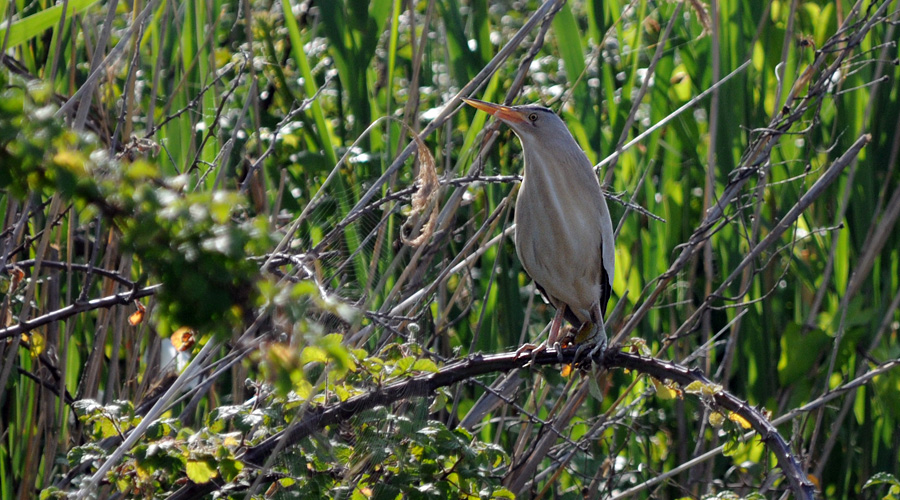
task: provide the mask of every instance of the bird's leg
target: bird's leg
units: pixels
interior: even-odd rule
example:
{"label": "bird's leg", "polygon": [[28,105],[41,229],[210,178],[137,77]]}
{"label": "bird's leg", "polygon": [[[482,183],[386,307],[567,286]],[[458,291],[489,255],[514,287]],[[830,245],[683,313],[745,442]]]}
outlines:
{"label": "bird's leg", "polygon": [[[598,338],[596,339],[594,348],[590,352],[589,356],[593,359],[597,356],[601,355],[606,349],[608,341],[607,335],[605,331],[605,323],[598,303],[594,302],[590,310],[592,323],[592,327],[597,329]],[[592,330],[592,336],[594,333]]]}
{"label": "bird's leg", "polygon": [[551,323],[550,331],[548,336],[547,345],[557,347],[559,339],[559,332],[561,325],[564,313],[564,308],[567,306],[564,306],[557,308],[556,313]]}
{"label": "bird's leg", "polygon": [[559,334],[566,306],[564,305],[556,309],[556,313],[551,323],[550,331],[548,336],[547,345],[552,347],[556,350],[557,358],[561,361],[563,359],[559,341],[560,334]]}

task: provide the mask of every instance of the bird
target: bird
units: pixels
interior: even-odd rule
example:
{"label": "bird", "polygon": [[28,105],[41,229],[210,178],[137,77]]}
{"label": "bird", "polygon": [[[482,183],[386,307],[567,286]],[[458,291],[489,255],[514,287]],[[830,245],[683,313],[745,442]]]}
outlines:
{"label": "bird", "polygon": [[561,118],[549,108],[533,105],[506,106],[464,97],[465,103],[494,117],[511,128],[521,143],[524,160],[524,171],[514,211],[516,253],[524,269],[534,282],[542,297],[556,309],[547,341],[539,346],[523,345],[533,354],[549,347],[559,348],[562,319],[568,321],[576,331],[574,344],[596,343],[591,355],[605,350],[607,341],[604,318],[612,290],[615,265],[614,231],[606,200],[593,166]]}

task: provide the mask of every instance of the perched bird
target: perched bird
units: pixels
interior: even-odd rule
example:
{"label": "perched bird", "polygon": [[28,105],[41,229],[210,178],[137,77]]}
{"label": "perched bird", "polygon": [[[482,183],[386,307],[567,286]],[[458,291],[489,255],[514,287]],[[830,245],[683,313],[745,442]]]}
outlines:
{"label": "perched bird", "polygon": [[467,104],[492,115],[510,127],[521,141],[524,158],[524,174],[515,207],[515,246],[520,261],[542,295],[556,309],[546,346],[556,346],[560,340],[559,333],[563,317],[578,330],[575,343],[595,341],[599,351],[605,349],[607,339],[604,327],[604,319],[614,275],[614,231],[606,202],[592,165],[560,117],[548,108],[537,106],[504,106],[473,99],[463,99]]}

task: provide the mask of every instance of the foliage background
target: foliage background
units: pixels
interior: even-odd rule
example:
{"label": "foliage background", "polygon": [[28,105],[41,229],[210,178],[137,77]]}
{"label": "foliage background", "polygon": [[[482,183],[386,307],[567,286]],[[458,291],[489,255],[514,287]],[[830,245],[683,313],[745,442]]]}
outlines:
{"label": "foliage background", "polygon": [[[556,369],[521,371],[502,405],[472,421],[464,420],[495,376],[357,416],[294,447],[259,474],[240,461],[240,451],[310,411],[469,354],[508,351],[538,336],[554,312],[539,300],[515,256],[509,229],[521,156],[516,138],[454,99],[461,93],[492,101],[542,102],[558,110],[593,163],[669,116],[670,120],[599,171],[609,191],[666,221],[610,203],[619,229],[610,331],[639,339],[653,355],[695,366],[731,392],[778,417],[803,407],[781,427],[826,498],[882,497],[885,485],[862,489],[868,480],[900,475],[899,374],[883,363],[898,359],[900,268],[898,163],[897,2],[766,1],[762,2],[572,1],[520,32],[541,4],[535,1],[384,0],[306,1],[68,1],[68,15],[51,1],[1,1],[3,58],[0,150],[3,218],[0,401],[0,497],[21,498],[74,490],[159,396],[180,364],[165,360],[173,333],[195,332],[183,358],[215,345],[195,381],[109,477],[107,488],[135,496],[166,495],[190,480],[231,482],[238,496],[250,489],[343,497],[447,496],[461,490],[476,496],[696,496],[726,491],[775,497],[786,485],[759,441],[736,444],[734,425],[710,426],[710,408],[696,397],[675,398],[634,373],[562,377]],[[723,282],[835,160],[865,133],[872,139],[831,186],[732,282]],[[748,167],[753,172],[711,232],[697,231],[709,209]],[[747,151],[774,124],[786,124],[758,160]],[[827,67],[857,33],[861,38],[833,73],[813,65],[819,56]],[[738,68],[737,75],[678,115],[676,110]],[[136,298],[148,309],[142,322],[130,324]],[[726,442],[726,452],[679,467]],[[828,92],[805,100],[806,91],[824,80]],[[784,120],[802,102],[811,103],[795,120]],[[850,390],[840,389],[859,376],[870,382]]]}

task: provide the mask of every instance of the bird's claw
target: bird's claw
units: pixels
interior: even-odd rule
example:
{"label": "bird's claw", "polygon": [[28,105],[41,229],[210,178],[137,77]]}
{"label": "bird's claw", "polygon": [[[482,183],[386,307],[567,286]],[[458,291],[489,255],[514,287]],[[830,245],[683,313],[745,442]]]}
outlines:
{"label": "bird's claw", "polygon": [[593,360],[598,360],[605,352],[608,346],[608,339],[604,334],[599,340],[592,348],[588,356]]}
{"label": "bird's claw", "polygon": [[[525,344],[518,348],[514,355],[514,359],[518,360],[525,357],[530,357],[531,359],[530,363],[532,365],[537,355],[547,350],[549,345],[546,341],[538,345],[536,345],[531,343]],[[559,342],[554,342],[552,348],[556,353],[557,357],[560,362],[564,361],[562,353],[562,348]]]}
{"label": "bird's claw", "polygon": [[553,348],[556,352],[558,360],[562,363],[564,359],[562,354],[562,350],[561,346],[559,342],[554,342],[553,347]]}
{"label": "bird's claw", "polygon": [[517,359],[521,358],[523,355],[533,358],[538,354],[543,351],[547,349],[546,343],[542,343],[537,345],[531,343],[527,343],[518,348],[515,354],[514,358]]}
{"label": "bird's claw", "polygon": [[582,354],[583,354],[585,350],[591,346],[588,344],[578,344],[575,354],[573,358],[573,365],[579,365],[582,358]]}

